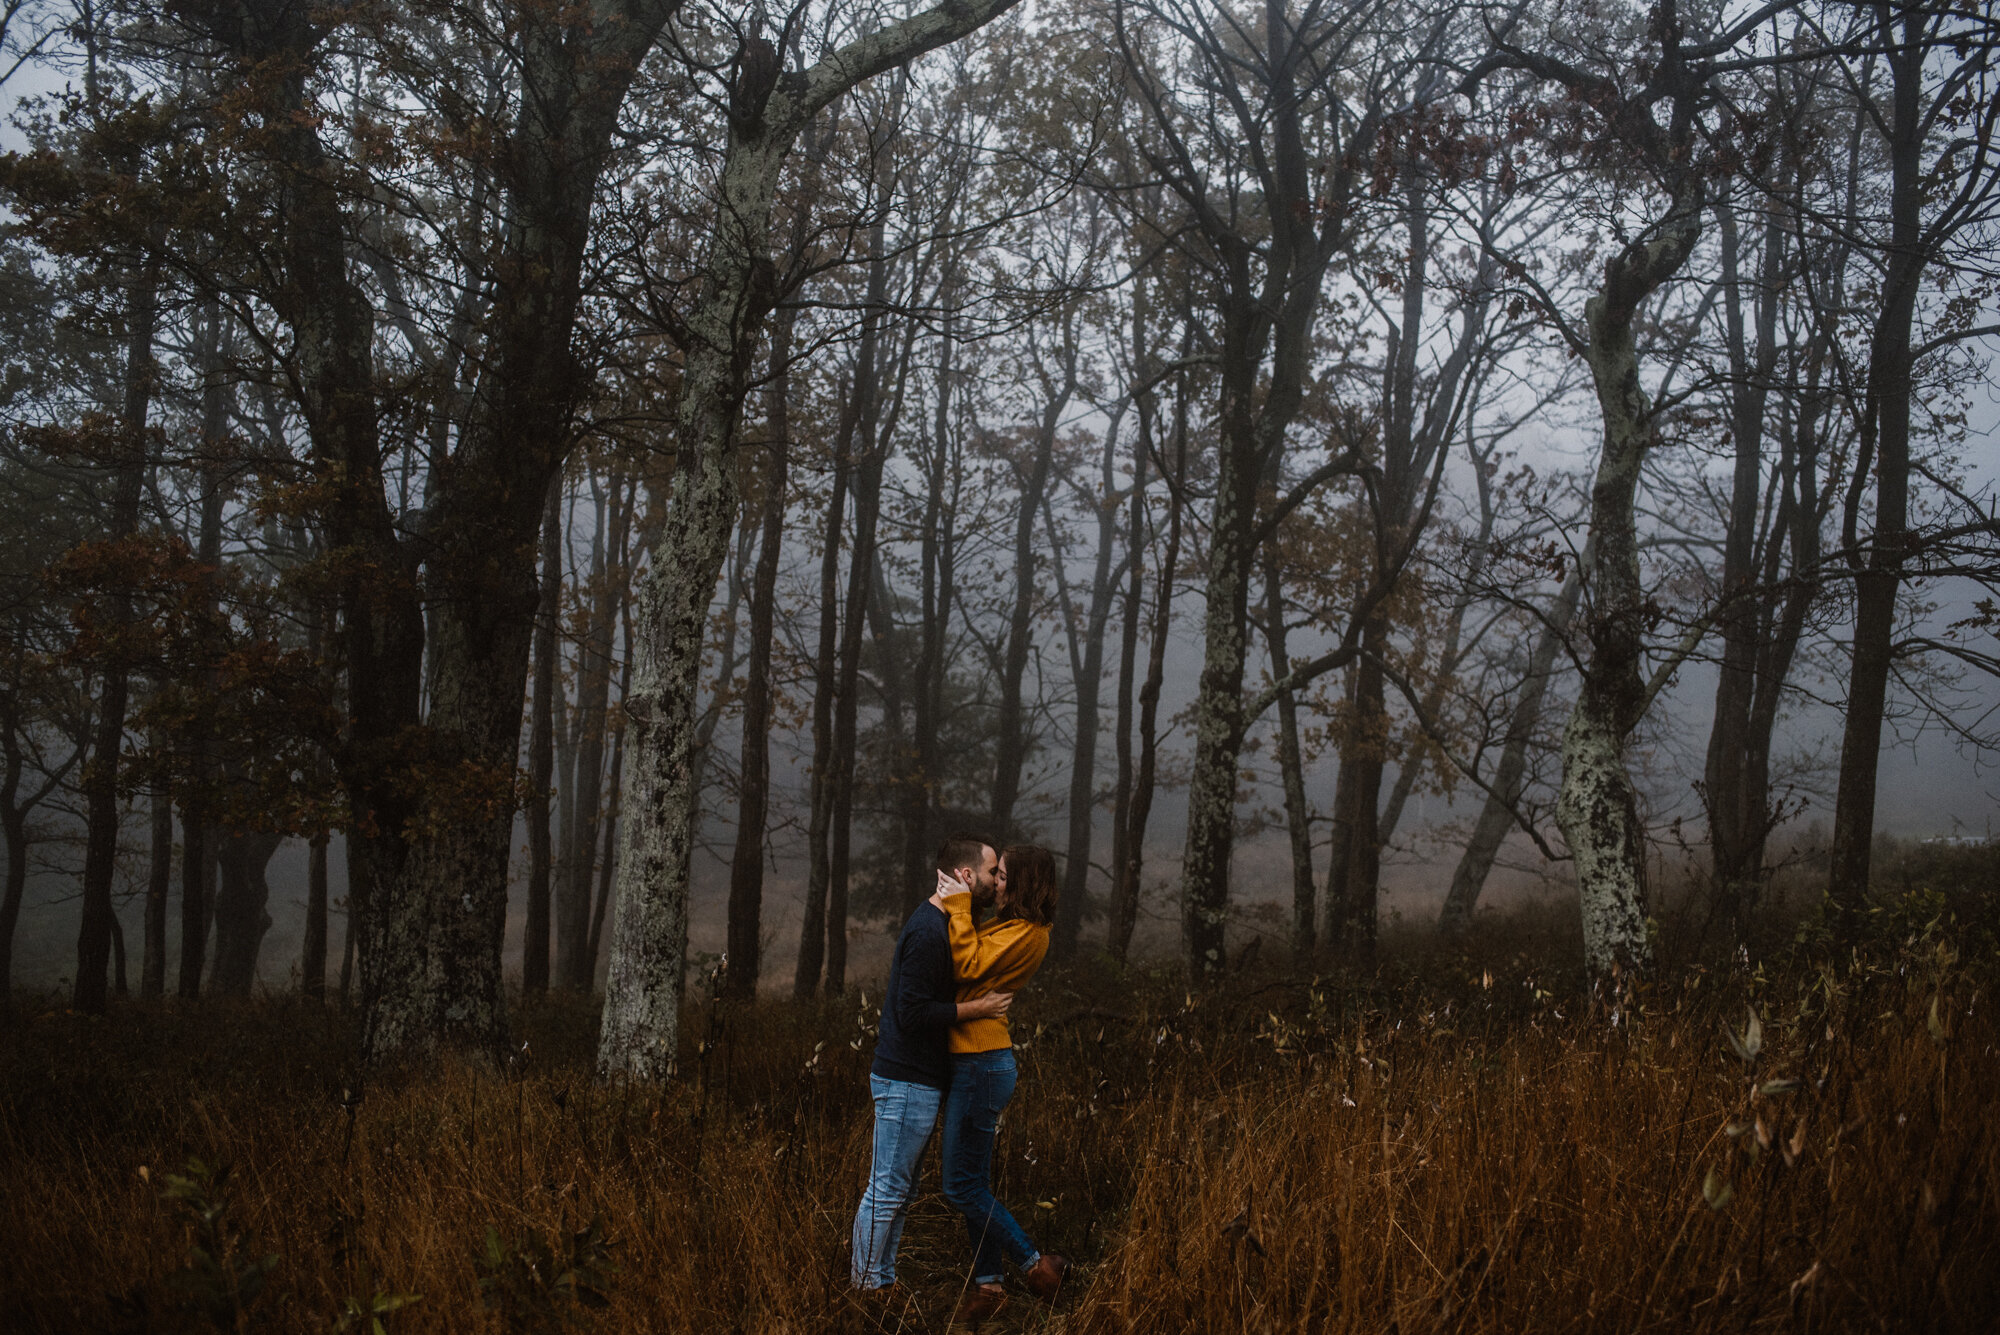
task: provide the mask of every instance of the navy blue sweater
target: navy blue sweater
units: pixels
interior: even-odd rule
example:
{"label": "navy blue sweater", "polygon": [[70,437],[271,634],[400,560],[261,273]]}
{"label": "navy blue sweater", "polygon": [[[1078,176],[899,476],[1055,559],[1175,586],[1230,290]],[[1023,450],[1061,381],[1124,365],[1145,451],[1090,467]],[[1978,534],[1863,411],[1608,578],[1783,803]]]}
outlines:
{"label": "navy blue sweater", "polygon": [[919,906],[902,929],[893,958],[886,995],[882,1003],[872,1075],[944,1089],[950,1086],[951,1068],[946,1035],[956,1016],[956,983],[945,914],[927,902]]}

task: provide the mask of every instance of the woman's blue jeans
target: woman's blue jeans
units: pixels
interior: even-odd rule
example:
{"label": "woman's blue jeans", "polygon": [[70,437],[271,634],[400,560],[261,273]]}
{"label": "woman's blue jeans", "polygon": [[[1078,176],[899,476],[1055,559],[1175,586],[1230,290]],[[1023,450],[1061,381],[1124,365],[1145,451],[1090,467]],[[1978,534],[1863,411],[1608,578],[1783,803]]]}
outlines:
{"label": "woman's blue jeans", "polygon": [[976,1283],[996,1283],[1002,1278],[1002,1254],[1023,1269],[1032,1266],[1040,1254],[1005,1206],[991,1192],[992,1158],[999,1119],[1015,1088],[1017,1075],[1013,1051],[1009,1048],[974,1054],[953,1054],[953,1079],[945,1100],[942,1145],[944,1190],[948,1202],[964,1215],[975,1256],[973,1276]]}

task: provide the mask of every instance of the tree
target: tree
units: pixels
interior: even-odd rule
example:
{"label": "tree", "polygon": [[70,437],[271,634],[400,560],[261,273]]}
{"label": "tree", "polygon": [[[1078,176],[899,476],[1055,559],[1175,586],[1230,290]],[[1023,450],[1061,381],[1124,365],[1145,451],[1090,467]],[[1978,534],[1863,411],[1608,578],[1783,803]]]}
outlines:
{"label": "tree", "polygon": [[[1937,264],[1989,274],[1993,224],[2000,215],[2000,107],[1992,59],[2000,33],[1991,4],[1962,7],[1885,1],[1872,5],[1860,61],[1887,71],[1886,110],[1869,105],[1865,123],[1878,137],[1889,171],[1885,214],[1869,235],[1880,265],[1859,425],[1859,456],[1843,513],[1843,543],[1855,583],[1855,618],[1828,887],[1829,901],[1850,932],[1866,910],[1884,710],[1896,653],[1897,599],[1906,564],[1928,544],[1911,527],[1912,429],[1917,367],[1922,357],[1989,328],[1946,314],[1938,335],[1920,345],[1915,336],[1924,280]],[[1876,481],[1871,532],[1864,546],[1859,536],[1859,509],[1870,465]],[[1866,91],[1873,83],[1865,69],[1855,80]]]}
{"label": "tree", "polygon": [[1843,108],[1837,61],[1773,69],[1753,108],[1760,130],[1736,178],[1718,183],[1715,211],[1722,315],[1721,394],[1732,458],[1715,624],[1721,647],[1712,727],[1702,776],[1717,904],[1740,942],[1765,882],[1767,839],[1788,813],[1773,794],[1773,736],[1787,684],[1812,612],[1823,595],[1822,531],[1839,494],[1838,463],[1851,455],[1839,388],[1841,321],[1854,254],[1852,229],[1814,224],[1820,211],[1852,219],[1864,176],[1851,167],[1858,137],[1821,132]]}
{"label": "tree", "polygon": [[[341,601],[352,728],[339,762],[354,811],[364,1046],[378,1060],[449,1041],[497,1052],[506,1034],[500,961],[516,759],[536,596],[535,548],[547,487],[570,444],[572,419],[590,383],[572,346],[595,196],[627,92],[678,0],[611,0],[576,6],[437,7],[407,17],[425,39],[406,42],[393,26],[375,31],[386,66],[460,128],[488,127],[459,136],[479,200],[491,199],[491,218],[475,211],[457,238],[484,304],[454,336],[479,354],[439,399],[431,473],[416,542],[386,504],[376,401],[373,304],[345,259],[358,243],[347,192],[367,189],[324,143],[311,77],[326,57],[327,29],[302,7],[264,0],[238,5],[186,5],[179,11],[230,56],[263,126],[248,144],[276,176],[277,287],[266,294],[292,336],[291,367],[320,472],[332,481],[322,508],[330,558],[352,572]],[[504,30],[513,56],[511,102],[462,86],[482,74],[481,41]],[[429,612],[420,616],[415,587],[420,567]],[[409,784],[413,760],[427,778]]]}
{"label": "tree", "polygon": [[1565,327],[1564,336],[1590,370],[1602,424],[1590,510],[1585,637],[1589,646],[1579,693],[1562,738],[1562,781],[1555,814],[1576,865],[1588,967],[1598,978],[1649,968],[1653,954],[1645,923],[1646,857],[1636,789],[1624,762],[1625,741],[1706,627],[1698,621],[1681,645],[1645,676],[1646,637],[1657,612],[1642,583],[1635,504],[1643,463],[1658,434],[1654,406],[1642,385],[1636,330],[1647,302],[1679,273],[1701,236],[1706,198],[1699,118],[1711,99],[1714,68],[1766,17],[1760,12],[1704,34],[1684,21],[1675,0],[1663,0],[1647,21],[1649,52],[1628,83],[1612,72],[1625,63],[1608,48],[1557,55],[1500,42],[1461,85],[1469,90],[1489,71],[1512,67],[1566,91],[1559,124],[1620,180],[1650,192],[1654,207],[1607,257],[1596,291],[1585,304],[1581,329]]}
{"label": "tree", "polygon": [[[1148,119],[1147,163],[1187,213],[1180,248],[1199,269],[1220,324],[1214,498],[1209,518],[1203,669],[1194,708],[1194,751],[1182,885],[1183,947],[1190,972],[1209,975],[1222,969],[1239,757],[1251,722],[1274,700],[1245,695],[1249,592],[1264,537],[1321,482],[1360,466],[1352,440],[1334,439],[1326,462],[1266,506],[1262,499],[1278,471],[1309,388],[1316,322],[1328,269],[1351,240],[1355,207],[1393,85],[1410,64],[1375,24],[1381,11],[1371,3],[1308,6],[1296,17],[1274,0],[1252,20],[1198,6],[1119,6],[1115,12],[1129,79]],[[1201,73],[1178,85],[1169,85],[1149,52],[1156,42],[1175,43],[1176,56]],[[1355,645],[1290,672],[1281,687],[1293,687],[1351,659]]]}
{"label": "tree", "polygon": [[679,465],[675,495],[637,601],[634,683],[628,706],[633,731],[625,787],[633,811],[617,881],[610,973],[598,1065],[600,1074],[660,1080],[674,1069],[685,956],[687,892],[698,795],[690,784],[696,683],[705,619],[737,512],[736,435],[754,353],[766,317],[779,298],[769,223],[780,170],[796,139],[819,112],[862,81],[970,33],[1011,6],[1012,0],[953,0],[948,4],[857,37],[803,70],[784,71],[769,40],[751,36],[740,45],[730,96],[729,139],[716,189],[718,210],[695,304],[686,321],[685,372],[676,430]]}
{"label": "tree", "polygon": [[[1427,307],[1450,261],[1434,254],[1450,237],[1448,193],[1456,184],[1460,131],[1446,123],[1421,125],[1386,155],[1401,193],[1398,223],[1405,250],[1400,274],[1383,262],[1382,274],[1400,300],[1393,310],[1369,294],[1384,328],[1375,466],[1367,489],[1371,587],[1383,591],[1362,624],[1333,811],[1333,840],[1329,853],[1327,927],[1330,943],[1361,963],[1374,959],[1382,851],[1395,822],[1381,816],[1382,779],[1391,750],[1387,679],[1398,601],[1424,603],[1420,590],[1409,590],[1403,564],[1425,535],[1452,446],[1498,359],[1496,345],[1507,333],[1489,326],[1498,278],[1487,255],[1500,206],[1497,191],[1461,203],[1481,255],[1458,283],[1447,308],[1458,321],[1453,334],[1429,328]],[[1456,668],[1458,621],[1453,618],[1442,636],[1441,661],[1427,665],[1428,673],[1442,680]],[[1402,758],[1397,789],[1406,796],[1422,766],[1417,756]],[[1291,817],[1295,852],[1305,844],[1300,816]],[[1297,877],[1300,892],[1311,893],[1310,858]],[[1273,617],[1282,617],[1282,601],[1274,595]],[[1299,801],[1288,791],[1288,815]]]}
{"label": "tree", "polygon": [[560,473],[549,485],[542,522],[540,589],[535,635],[531,702],[527,812],[530,855],[522,962],[522,993],[539,996],[547,991],[550,978],[551,892],[555,873],[550,824],[550,789],[554,779],[555,698],[560,690],[557,671],[561,593],[562,489]]}
{"label": "tree", "polygon": [[85,754],[90,715],[90,698],[62,665],[67,637],[66,619],[46,588],[46,558],[38,560],[28,549],[38,536],[47,537],[46,516],[70,507],[48,505],[51,497],[30,471],[6,468],[6,514],[1,518],[0,611],[0,705],[0,835],[6,842],[5,882],[0,889],[0,1015],[10,1012],[14,939],[25,895],[36,811],[59,795]]}

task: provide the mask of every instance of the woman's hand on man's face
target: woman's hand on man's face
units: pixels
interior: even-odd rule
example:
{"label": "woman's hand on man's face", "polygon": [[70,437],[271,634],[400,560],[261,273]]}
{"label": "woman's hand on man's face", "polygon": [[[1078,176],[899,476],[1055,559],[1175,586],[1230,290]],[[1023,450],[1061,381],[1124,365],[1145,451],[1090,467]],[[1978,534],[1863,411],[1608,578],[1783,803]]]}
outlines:
{"label": "woman's hand on man's face", "polygon": [[941,911],[947,911],[944,900],[950,896],[968,894],[970,889],[963,881],[951,873],[939,872],[937,876],[937,885],[929,902]]}

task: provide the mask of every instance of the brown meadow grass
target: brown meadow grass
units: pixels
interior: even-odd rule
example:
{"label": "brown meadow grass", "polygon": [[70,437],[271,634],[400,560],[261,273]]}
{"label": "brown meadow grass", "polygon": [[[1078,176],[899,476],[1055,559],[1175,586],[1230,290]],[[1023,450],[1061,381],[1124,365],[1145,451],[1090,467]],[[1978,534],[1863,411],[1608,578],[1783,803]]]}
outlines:
{"label": "brown meadow grass", "polygon": [[[2000,1307],[2000,1038],[1992,1021],[1993,952],[1933,926],[1841,963],[1690,970],[1609,1008],[1523,955],[1483,962],[1439,954],[1362,981],[1250,975],[1196,997],[1166,975],[1097,964],[1043,979],[1016,1009],[1022,1079],[996,1157],[996,1188],[1039,1242],[1079,1263],[1054,1309],[1016,1297],[988,1330],[1081,1332],[1991,1330]],[[420,1298],[379,1318],[387,1331],[815,1332],[859,1328],[846,1298],[847,1234],[867,1163],[869,1011],[858,996],[820,1006],[711,1007],[696,994],[680,1081],[663,1091],[592,1084],[593,1011],[575,999],[527,1007],[516,1018],[526,1055],[504,1069],[450,1059],[360,1085],[348,1064],[349,1021],[288,999],[120,1009],[98,1020],[45,1009],[0,1030],[0,1328],[11,1331],[327,1330],[378,1294]],[[933,1146],[900,1258],[907,1299],[887,1314],[889,1329],[944,1331],[965,1276],[962,1228],[940,1198]],[[230,1171],[191,1205],[165,1195],[191,1157]],[[263,1256],[276,1256],[263,1291],[245,1304],[213,1291]],[[195,1245],[220,1255],[204,1289]],[[570,1250],[595,1221],[603,1250]]]}

